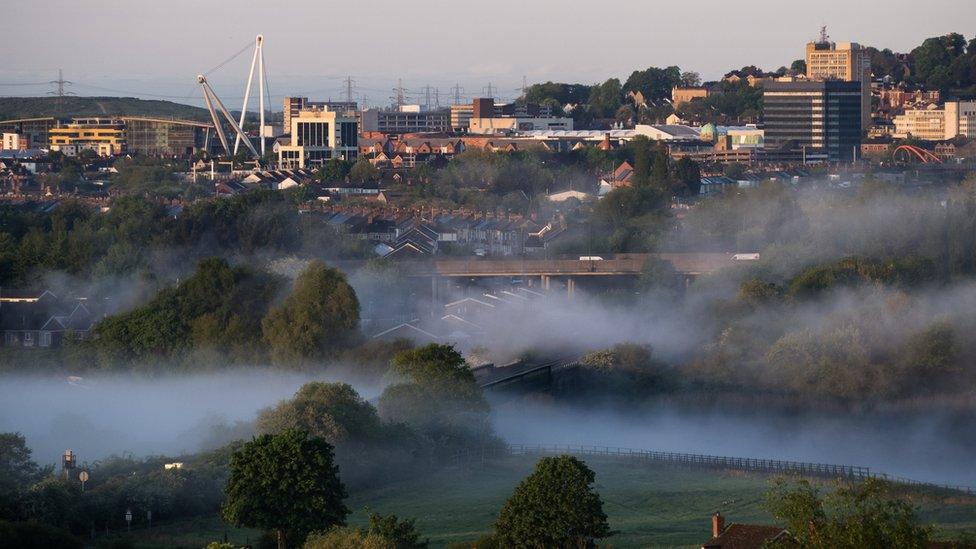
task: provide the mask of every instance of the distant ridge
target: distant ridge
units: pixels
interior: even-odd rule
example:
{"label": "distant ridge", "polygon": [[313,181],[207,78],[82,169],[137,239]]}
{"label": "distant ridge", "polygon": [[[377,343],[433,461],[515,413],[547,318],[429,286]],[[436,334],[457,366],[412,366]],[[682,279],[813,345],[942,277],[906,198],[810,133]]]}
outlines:
{"label": "distant ridge", "polygon": [[64,96],[60,114],[58,111],[58,97],[0,97],[0,120],[53,116],[57,115],[65,118],[93,116],[147,116],[184,119],[205,122],[210,121],[209,112],[203,108],[162,100],[146,100],[130,97],[90,97]]}

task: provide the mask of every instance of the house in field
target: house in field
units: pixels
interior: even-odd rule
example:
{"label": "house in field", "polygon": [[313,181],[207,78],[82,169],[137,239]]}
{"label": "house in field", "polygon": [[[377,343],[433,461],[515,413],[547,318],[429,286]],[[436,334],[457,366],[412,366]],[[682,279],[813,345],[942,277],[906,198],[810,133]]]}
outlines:
{"label": "house in field", "polygon": [[6,290],[0,293],[0,331],[3,337],[3,345],[9,347],[40,348],[58,347],[69,334],[80,339],[87,338],[97,318],[87,304],[81,300],[62,300],[47,290],[32,292]]}
{"label": "house in field", "polygon": [[724,516],[717,512],[712,518],[711,524],[712,528],[712,537],[701,546],[702,549],[760,549],[774,544],[778,547],[798,547],[794,539],[787,530],[777,526],[731,523],[726,525]]}

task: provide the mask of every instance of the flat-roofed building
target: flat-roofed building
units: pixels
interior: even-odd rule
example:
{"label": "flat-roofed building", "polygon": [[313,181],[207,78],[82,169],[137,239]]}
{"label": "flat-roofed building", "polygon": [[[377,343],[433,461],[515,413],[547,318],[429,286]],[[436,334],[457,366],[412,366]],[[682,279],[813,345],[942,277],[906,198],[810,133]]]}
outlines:
{"label": "flat-roofed building", "polygon": [[811,80],[838,80],[848,82],[861,82],[861,128],[866,129],[871,123],[871,63],[870,54],[866,48],[856,43],[850,42],[835,43],[827,40],[825,30],[820,41],[808,43],[806,47],[806,77]]}
{"label": "flat-roofed building", "polygon": [[27,140],[27,148],[32,149],[48,148],[50,144],[49,137],[49,131],[58,124],[58,120],[53,117],[40,117],[36,118],[28,118],[0,121],[0,132],[20,134],[22,140]]}
{"label": "flat-roofed building", "polygon": [[946,134],[946,111],[934,104],[930,104],[926,108],[918,109],[909,109],[894,118],[894,128],[893,137],[902,139],[910,137],[923,140],[943,140]]}
{"label": "flat-roofed building", "polygon": [[574,127],[573,118],[563,117],[539,117],[527,116],[523,117],[512,116],[485,118],[472,117],[469,122],[469,134],[499,134],[553,130],[572,131]]}
{"label": "flat-roofed building", "polygon": [[361,122],[361,132],[376,132],[388,134],[451,132],[451,111],[447,109],[424,110],[418,105],[404,105],[398,110],[366,109],[359,114]]}
{"label": "flat-roofed building", "polygon": [[206,149],[212,128],[212,124],[191,121],[148,117],[122,117],[125,127],[126,150],[131,153],[153,156],[191,156],[197,151]]}
{"label": "flat-roofed building", "polygon": [[946,117],[945,130],[945,139],[951,139],[960,136],[970,139],[976,138],[976,102],[972,101],[965,102],[957,101],[947,101],[944,105],[944,109]]}
{"label": "flat-roofed building", "polygon": [[898,138],[912,138],[935,141],[953,139],[957,137],[976,138],[976,102],[948,101],[941,107],[931,103],[924,108],[908,109],[902,114],[895,117],[893,137]]}
{"label": "flat-roofed building", "polygon": [[779,81],[767,82],[764,86],[763,96],[764,108],[764,142],[766,150],[780,150],[801,151],[801,156],[808,160],[815,159],[825,159],[831,162],[851,161],[859,148],[861,137],[861,83],[832,80],[810,82],[797,81],[793,82]]}
{"label": "flat-roofed building", "polygon": [[68,154],[74,154],[84,150],[91,150],[102,156],[118,155],[123,153],[125,149],[125,129],[123,120],[112,118],[75,118],[69,123],[59,125],[50,129],[48,133],[51,150],[60,150]]}
{"label": "flat-roofed building", "polygon": [[455,104],[450,107],[450,123],[452,131],[457,132],[467,131],[473,114],[473,104],[468,103],[466,104]]}
{"label": "flat-roofed building", "polygon": [[699,129],[684,125],[676,124],[653,125],[639,124],[635,126],[635,135],[642,135],[652,140],[659,141],[701,141],[701,132]]}
{"label": "flat-roofed building", "polygon": [[291,119],[297,116],[300,111],[307,109],[314,108],[333,111],[344,114],[357,111],[359,105],[354,101],[349,102],[343,101],[309,101],[308,97],[300,97],[286,96],[283,100],[283,122],[282,126],[283,130],[287,132],[291,127]]}
{"label": "flat-roofed building", "polygon": [[289,142],[278,146],[278,159],[279,169],[307,168],[323,164],[333,158],[356,159],[358,155],[358,123],[355,116],[350,116],[326,109],[311,108],[299,111],[298,115],[291,118],[290,137]]}
{"label": "flat-roofed building", "polygon": [[27,150],[29,142],[22,134],[11,132],[2,132],[2,146],[0,146],[0,150],[20,151]]}

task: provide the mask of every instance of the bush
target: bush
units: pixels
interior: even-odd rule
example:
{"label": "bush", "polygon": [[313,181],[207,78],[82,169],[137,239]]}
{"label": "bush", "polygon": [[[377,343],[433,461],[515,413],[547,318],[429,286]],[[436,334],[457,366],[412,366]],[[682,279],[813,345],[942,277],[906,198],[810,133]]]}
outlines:
{"label": "bush", "polygon": [[80,549],[84,546],[81,541],[63,530],[44,524],[33,522],[11,522],[0,520],[0,548],[21,549]]}

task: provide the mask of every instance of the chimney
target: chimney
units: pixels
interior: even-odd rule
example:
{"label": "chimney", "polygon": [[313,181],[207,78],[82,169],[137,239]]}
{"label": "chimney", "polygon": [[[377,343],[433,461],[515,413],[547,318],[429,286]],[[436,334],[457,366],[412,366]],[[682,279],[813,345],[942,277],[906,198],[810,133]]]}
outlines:
{"label": "chimney", "polygon": [[725,518],[718,512],[713,515],[712,520],[712,537],[717,537],[721,535],[725,528]]}

